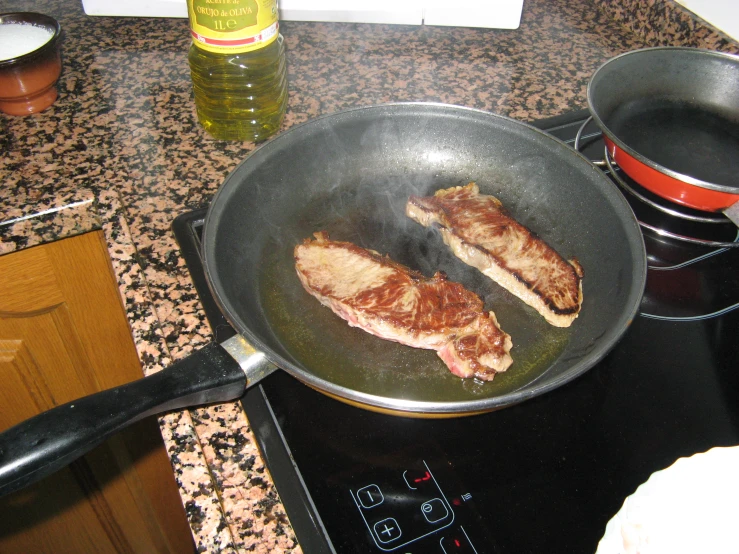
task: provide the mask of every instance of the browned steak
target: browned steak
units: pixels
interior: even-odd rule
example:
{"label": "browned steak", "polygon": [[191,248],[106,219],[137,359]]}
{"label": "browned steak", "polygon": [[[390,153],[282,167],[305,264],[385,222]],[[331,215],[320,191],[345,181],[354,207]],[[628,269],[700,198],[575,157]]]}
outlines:
{"label": "browned steak", "polygon": [[575,258],[567,262],[558,253],[532,232],[509,216],[497,198],[480,194],[476,183],[471,183],[465,186],[439,190],[432,198],[411,196],[406,206],[406,214],[421,225],[438,227],[444,241],[461,260],[476,268],[538,311],[552,326],[567,327],[578,316],[582,302],[582,268]]}
{"label": "browned steak", "polygon": [[509,352],[512,345],[510,336],[500,329],[493,312],[484,312],[482,299],[459,284],[449,281],[442,272],[428,278],[374,251],[363,249],[351,243],[330,240],[326,232],[317,232],[314,240],[308,239],[294,249],[297,274],[305,289],[351,325],[379,337],[413,347],[436,350],[453,374],[465,378],[474,377],[484,380],[492,380],[496,373],[505,371],[512,362]]}

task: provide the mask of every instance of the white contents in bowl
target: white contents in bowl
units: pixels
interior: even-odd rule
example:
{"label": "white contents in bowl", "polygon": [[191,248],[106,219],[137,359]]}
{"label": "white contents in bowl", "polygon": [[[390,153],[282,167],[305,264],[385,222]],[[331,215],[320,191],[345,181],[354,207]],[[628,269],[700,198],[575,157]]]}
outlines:
{"label": "white contents in bowl", "polygon": [[53,37],[54,31],[48,28],[30,24],[14,23],[9,23],[5,24],[0,24],[0,61],[12,59],[31,52],[41,47],[45,44]]}

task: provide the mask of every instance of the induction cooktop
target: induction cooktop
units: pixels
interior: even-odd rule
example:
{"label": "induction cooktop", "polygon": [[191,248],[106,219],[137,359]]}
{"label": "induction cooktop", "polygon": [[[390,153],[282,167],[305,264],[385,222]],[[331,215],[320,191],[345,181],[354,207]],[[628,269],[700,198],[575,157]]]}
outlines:
{"label": "induction cooktop", "polygon": [[[736,227],[728,221],[703,222],[670,214],[623,190],[643,228],[649,263],[647,286],[638,316],[611,353],[586,374],[546,395],[495,412],[453,419],[413,419],[370,412],[338,402],[307,387],[279,370],[245,393],[241,401],[304,553],[344,553],[594,553],[609,519],[619,510],[625,498],[654,472],[672,464],[677,458],[739,443],[739,252]],[[180,215],[172,226],[218,342],[235,334],[209,294],[199,255],[199,239],[207,207]],[[598,130],[588,123],[584,111],[534,123],[569,144],[574,144],[592,159],[603,159],[603,144]]]}

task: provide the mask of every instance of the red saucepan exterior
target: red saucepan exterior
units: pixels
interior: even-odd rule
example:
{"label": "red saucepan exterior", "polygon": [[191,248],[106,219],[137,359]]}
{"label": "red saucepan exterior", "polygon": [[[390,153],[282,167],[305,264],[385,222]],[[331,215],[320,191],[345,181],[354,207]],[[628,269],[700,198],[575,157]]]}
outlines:
{"label": "red saucepan exterior", "polygon": [[592,116],[603,132],[609,155],[627,175],[643,187],[667,200],[702,211],[721,213],[739,201],[739,65],[739,56],[692,48],[662,47],[628,52],[608,61],[595,72],[588,86],[588,105]]}
{"label": "red saucepan exterior", "polygon": [[696,184],[688,183],[643,163],[636,158],[620,148],[611,140],[606,137],[605,141],[610,156],[626,174],[642,186],[661,197],[679,204],[703,211],[718,212],[727,209],[739,201],[739,194],[730,193],[709,189]]}

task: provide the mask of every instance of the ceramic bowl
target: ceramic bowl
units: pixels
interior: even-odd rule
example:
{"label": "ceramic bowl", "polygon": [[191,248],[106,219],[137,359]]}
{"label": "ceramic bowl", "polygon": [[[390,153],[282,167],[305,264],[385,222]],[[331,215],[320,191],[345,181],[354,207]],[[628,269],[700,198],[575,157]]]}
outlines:
{"label": "ceramic bowl", "polygon": [[42,111],[52,105],[57,97],[56,83],[61,73],[60,41],[61,29],[60,24],[53,18],[47,15],[30,12],[0,14],[0,40],[3,40],[2,26],[20,24],[42,28],[49,32],[50,38],[42,44],[30,47],[29,51],[14,53],[11,58],[0,60],[0,111],[12,115],[26,115]]}
{"label": "ceramic bowl", "polygon": [[736,523],[739,512],[739,447],[716,447],[706,452],[679,459],[669,467],[654,473],[627,498],[618,512],[608,523],[595,554],[735,554],[738,550]]}

